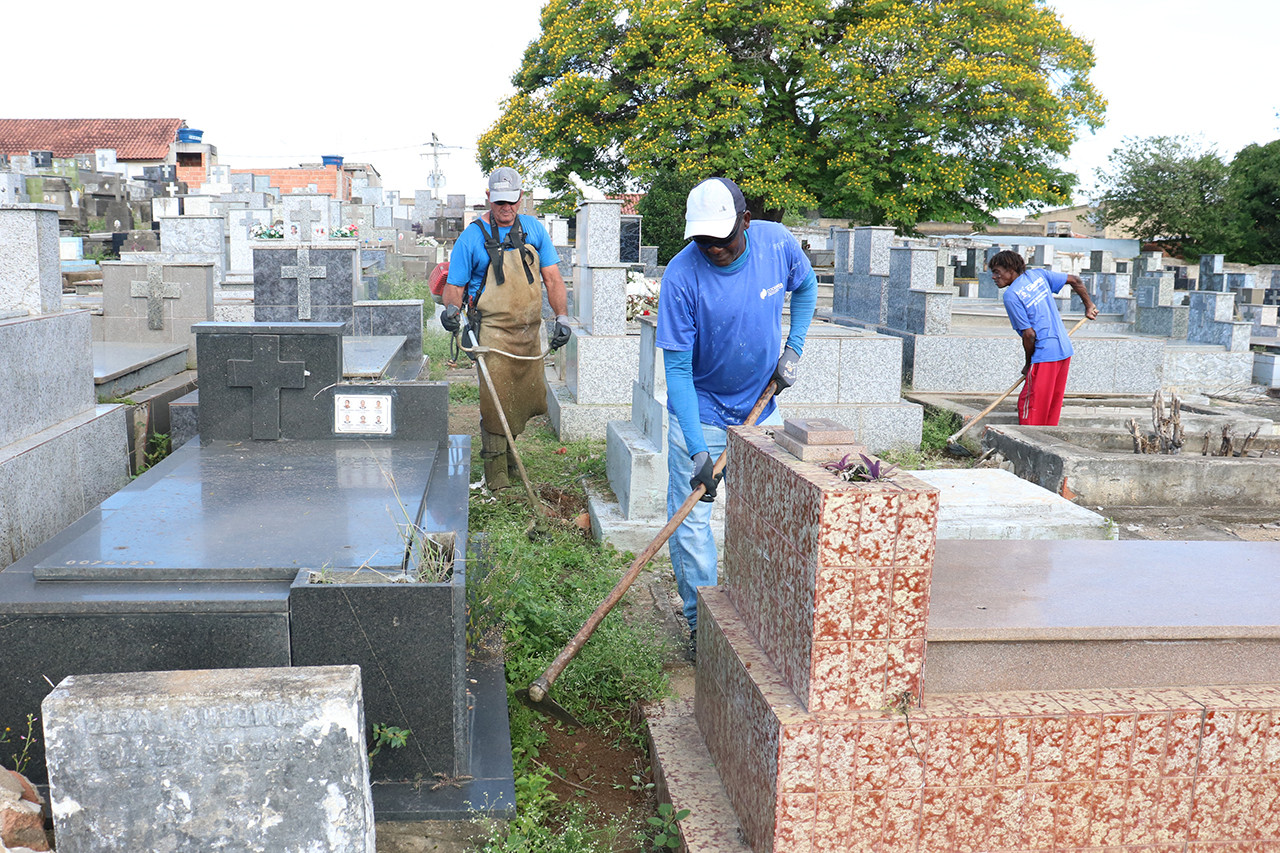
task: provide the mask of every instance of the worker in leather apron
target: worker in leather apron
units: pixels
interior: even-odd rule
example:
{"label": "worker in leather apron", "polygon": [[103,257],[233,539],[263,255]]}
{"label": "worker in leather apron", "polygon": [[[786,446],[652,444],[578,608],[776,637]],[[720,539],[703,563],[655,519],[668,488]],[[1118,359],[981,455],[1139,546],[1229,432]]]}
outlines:
{"label": "worker in leather apron", "polygon": [[553,350],[567,343],[570,336],[565,285],[559,270],[559,257],[544,226],[536,218],[516,213],[522,196],[521,178],[515,170],[504,166],[489,175],[489,210],[466,227],[452,250],[447,282],[442,296],[445,307],[440,324],[451,333],[460,329],[462,307],[466,306],[470,333],[464,343],[470,347],[472,334],[478,344],[491,350],[484,358],[497,393],[496,401],[480,376],[481,450],[486,485],[493,490],[507,487],[518,472],[508,448],[497,407],[501,405],[513,437],[521,434],[529,418],[547,412],[545,370],[541,355],[539,331],[542,320],[543,288],[556,320],[548,342]]}

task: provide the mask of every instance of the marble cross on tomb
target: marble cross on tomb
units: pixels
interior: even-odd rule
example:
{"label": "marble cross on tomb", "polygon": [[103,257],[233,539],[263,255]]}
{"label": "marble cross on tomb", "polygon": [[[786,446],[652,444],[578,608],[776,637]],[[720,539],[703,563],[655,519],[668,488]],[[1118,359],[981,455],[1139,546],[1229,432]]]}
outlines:
{"label": "marble cross on tomb", "polygon": [[298,389],[306,387],[305,361],[280,361],[280,339],[279,335],[254,335],[253,340],[253,359],[228,359],[228,387],[250,387],[252,394],[252,438],[256,440],[277,440],[280,436],[280,393],[283,388]]}
{"label": "marble cross on tomb", "polygon": [[248,209],[241,209],[234,212],[241,214],[239,221],[232,220],[232,226],[240,229],[240,233],[247,238],[250,234],[250,230],[258,221],[253,212]]}
{"label": "marble cross on tomb", "polygon": [[163,299],[177,299],[181,297],[181,289],[179,285],[171,283],[166,284],[163,280],[163,265],[158,262],[147,262],[147,281],[130,281],[130,296],[134,298],[147,298],[147,322],[149,330],[160,330],[164,329],[163,316]]}
{"label": "marble cross on tomb", "polygon": [[295,208],[288,212],[288,217],[290,221],[299,225],[298,240],[305,242],[311,242],[313,238],[312,225],[320,222],[321,214],[309,205]]}
{"label": "marble cross on tomb", "polygon": [[296,265],[285,265],[281,267],[281,278],[295,278],[298,289],[298,320],[311,320],[311,281],[323,281],[327,274],[327,267],[323,265],[311,265],[309,256],[310,250],[308,246],[300,246],[297,250]]}

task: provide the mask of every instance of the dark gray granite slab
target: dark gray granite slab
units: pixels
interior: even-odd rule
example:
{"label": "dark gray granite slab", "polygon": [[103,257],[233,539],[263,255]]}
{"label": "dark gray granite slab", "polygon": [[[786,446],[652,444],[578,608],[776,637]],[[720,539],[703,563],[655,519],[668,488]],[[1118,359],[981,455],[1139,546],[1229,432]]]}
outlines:
{"label": "dark gray granite slab", "polygon": [[378,378],[384,375],[404,345],[406,339],[402,336],[349,336],[343,338],[343,362],[345,376],[352,378]]}
{"label": "dark gray granite slab", "polygon": [[[299,569],[348,569],[365,565],[389,572],[400,572],[407,549],[402,524],[418,515],[439,447],[435,442],[384,442],[374,446],[353,442],[213,442],[199,448],[189,444],[173,455],[186,460],[165,476],[151,479],[145,495],[102,513],[100,522],[34,566],[36,579],[187,580],[291,580]],[[403,507],[394,505],[393,481]]]}
{"label": "dark gray granite slab", "polygon": [[200,389],[199,427],[202,441],[251,439],[270,440],[285,438],[310,439],[332,436],[331,391],[325,390],[342,380],[342,323],[203,323],[193,326],[198,342]]}

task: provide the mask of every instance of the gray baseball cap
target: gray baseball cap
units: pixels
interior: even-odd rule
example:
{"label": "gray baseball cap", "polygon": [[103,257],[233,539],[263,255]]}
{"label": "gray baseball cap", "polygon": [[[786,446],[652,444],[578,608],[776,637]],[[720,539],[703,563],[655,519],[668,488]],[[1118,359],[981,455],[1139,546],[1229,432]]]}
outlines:
{"label": "gray baseball cap", "polygon": [[490,201],[497,202],[515,202],[519,201],[522,189],[520,174],[514,169],[509,167],[501,167],[494,170],[489,176],[488,184]]}

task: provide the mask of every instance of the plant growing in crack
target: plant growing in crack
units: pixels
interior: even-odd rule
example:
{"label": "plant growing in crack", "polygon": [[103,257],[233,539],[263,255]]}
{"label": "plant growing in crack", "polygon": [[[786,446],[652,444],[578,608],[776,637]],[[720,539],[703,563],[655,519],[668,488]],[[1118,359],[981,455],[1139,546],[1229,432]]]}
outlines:
{"label": "plant growing in crack", "polygon": [[911,724],[910,710],[914,702],[914,694],[909,690],[904,690],[891,696],[889,701],[882,710],[887,713],[897,713],[903,716],[906,726],[906,731],[908,742],[917,758],[921,763],[922,769],[924,765],[923,758],[915,742]]}
{"label": "plant growing in crack", "polygon": [[430,533],[414,520],[400,494],[394,475],[386,469],[373,451],[366,443],[371,457],[392,493],[399,515],[388,505],[387,510],[404,545],[404,553],[412,557],[416,552],[416,564],[408,568],[408,573],[413,581],[422,583],[447,582],[452,574],[453,564],[454,534],[450,532]]}
{"label": "plant growing in crack", "polygon": [[373,738],[372,736],[373,747],[369,752],[370,761],[385,748],[398,749],[405,746],[412,729],[393,726],[382,723],[375,723],[372,728]]}
{"label": "plant growing in crack", "polygon": [[654,849],[659,851],[680,849],[681,844],[681,833],[679,825],[679,821],[686,819],[691,813],[690,809],[686,808],[676,811],[671,803],[660,803],[658,807],[658,815],[647,818],[648,823],[658,829],[653,841]]}
{"label": "plant growing in crack", "polygon": [[864,454],[858,453],[858,460],[851,460],[851,454],[847,454],[838,461],[829,462],[824,464],[824,468],[836,474],[843,480],[851,482],[892,482],[891,476],[899,467],[878,459],[874,459]]}

